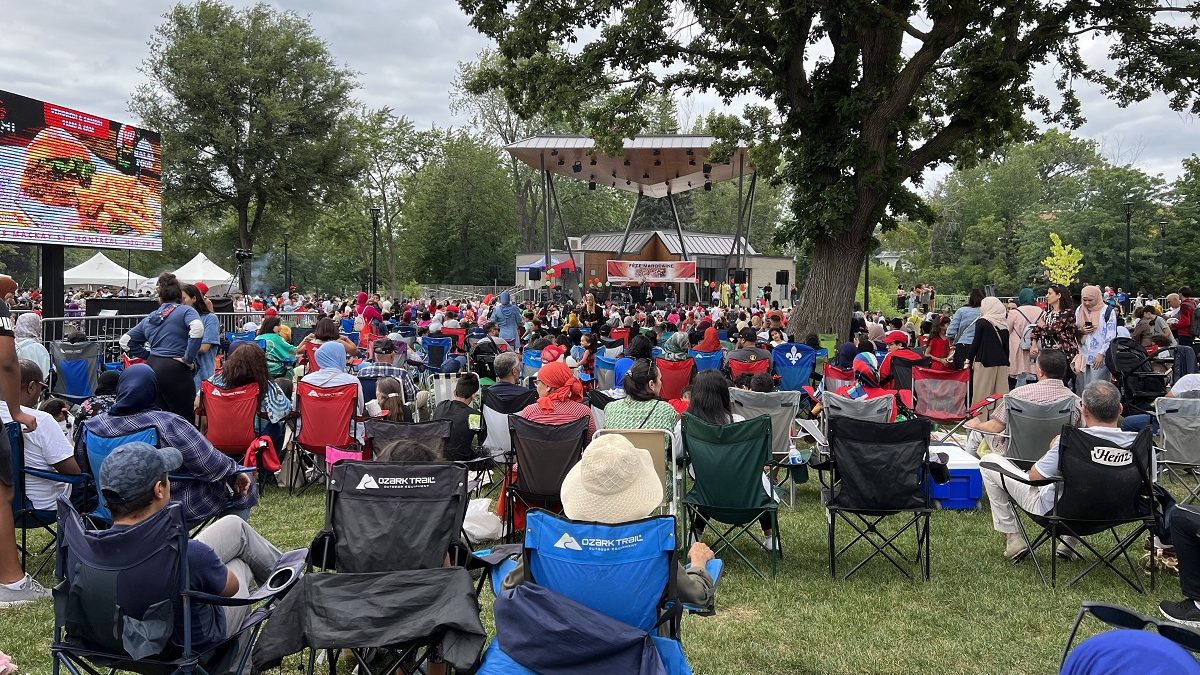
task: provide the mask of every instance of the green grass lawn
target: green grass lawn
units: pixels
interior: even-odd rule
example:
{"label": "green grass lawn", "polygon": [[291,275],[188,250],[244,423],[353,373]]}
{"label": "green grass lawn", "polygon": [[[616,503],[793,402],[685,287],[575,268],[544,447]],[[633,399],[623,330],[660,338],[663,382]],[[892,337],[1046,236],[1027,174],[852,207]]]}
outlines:
{"label": "green grass lawn", "polygon": [[[684,648],[697,674],[770,673],[1055,673],[1068,630],[1082,599],[1105,600],[1156,616],[1158,600],[1180,596],[1176,579],[1159,575],[1159,588],[1147,597],[1136,593],[1110,572],[1100,572],[1070,589],[1045,589],[1029,562],[1015,567],[1002,557],[1002,537],[992,530],[989,511],[935,513],[932,522],[932,581],[909,581],[887,563],[875,561],[848,582],[828,576],[825,512],[818,505],[818,492],[811,482],[800,489],[797,508],[780,508],[785,554],[776,578],[766,582],[726,555],[727,567],[718,587],[716,617],[684,619]],[[252,525],[283,549],[305,546],[323,522],[323,496],[316,490],[297,498],[272,488],[252,516]],[[51,671],[49,651],[53,619],[49,601],[33,606],[0,610],[0,649],[13,657],[23,673],[47,673]],[[484,623],[490,628],[491,592],[484,591]],[[1081,568],[1077,561],[1059,568],[1068,580]],[[276,672],[296,672],[297,661]],[[49,587],[52,575],[48,572],[39,579]],[[1085,635],[1099,628],[1090,622]],[[912,534],[903,540],[911,550]],[[839,525],[840,536],[850,531]],[[754,555],[765,564],[765,554]]]}

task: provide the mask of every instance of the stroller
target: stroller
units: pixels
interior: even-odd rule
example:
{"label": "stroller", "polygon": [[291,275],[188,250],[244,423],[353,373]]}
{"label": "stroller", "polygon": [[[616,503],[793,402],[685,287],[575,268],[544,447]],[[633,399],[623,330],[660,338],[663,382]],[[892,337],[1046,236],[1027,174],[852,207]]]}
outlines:
{"label": "stroller", "polygon": [[1169,387],[1170,373],[1156,373],[1151,365],[1152,359],[1138,341],[1124,337],[1117,337],[1112,340],[1105,355],[1105,366],[1115,378],[1126,412],[1153,413],[1154,399],[1166,395]]}

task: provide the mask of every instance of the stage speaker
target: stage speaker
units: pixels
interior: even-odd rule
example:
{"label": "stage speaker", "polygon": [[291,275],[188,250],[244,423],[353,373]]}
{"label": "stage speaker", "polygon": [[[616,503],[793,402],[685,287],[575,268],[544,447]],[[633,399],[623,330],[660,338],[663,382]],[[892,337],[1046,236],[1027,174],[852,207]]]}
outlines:
{"label": "stage speaker", "polygon": [[528,271],[528,276],[529,280],[534,281],[541,281],[542,271],[541,269],[533,268]]}
{"label": "stage speaker", "polygon": [[747,271],[744,269],[734,269],[733,272],[734,283],[739,284],[743,284],[747,282]]}
{"label": "stage speaker", "polygon": [[775,282],[777,286],[787,286],[789,281],[789,272],[786,270],[779,270],[776,274]]}

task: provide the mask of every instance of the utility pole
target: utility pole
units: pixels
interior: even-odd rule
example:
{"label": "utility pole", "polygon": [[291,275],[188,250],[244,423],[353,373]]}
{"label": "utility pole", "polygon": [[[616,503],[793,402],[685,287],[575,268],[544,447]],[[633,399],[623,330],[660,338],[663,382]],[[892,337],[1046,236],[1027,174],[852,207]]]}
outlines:
{"label": "utility pole", "polygon": [[372,223],[372,243],[371,268],[370,293],[374,294],[378,292],[377,263],[377,254],[378,232],[381,210],[379,207],[371,207]]}
{"label": "utility pole", "polygon": [[1125,264],[1125,273],[1124,284],[1127,294],[1131,289],[1131,219],[1134,203],[1131,201],[1126,201],[1124,204],[1126,239]]}

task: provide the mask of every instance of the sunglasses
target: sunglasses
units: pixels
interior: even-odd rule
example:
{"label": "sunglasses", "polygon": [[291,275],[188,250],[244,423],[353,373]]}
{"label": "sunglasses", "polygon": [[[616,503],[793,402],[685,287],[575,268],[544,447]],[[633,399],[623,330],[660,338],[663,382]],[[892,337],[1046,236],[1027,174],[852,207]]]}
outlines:
{"label": "sunglasses", "polygon": [[1151,625],[1155,627],[1159,634],[1193,653],[1200,653],[1200,631],[1173,622],[1158,620],[1119,606],[1096,602],[1083,602],[1064,648],[1061,662],[1064,663],[1084,619],[1089,614],[1109,625],[1118,628],[1142,630]]}

